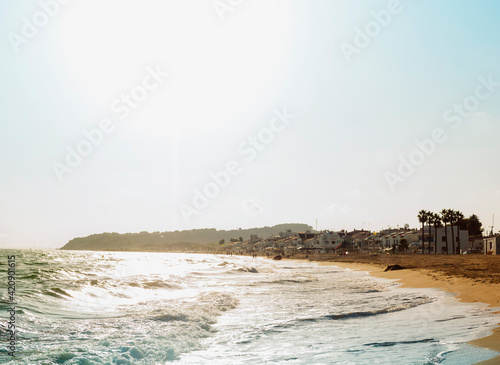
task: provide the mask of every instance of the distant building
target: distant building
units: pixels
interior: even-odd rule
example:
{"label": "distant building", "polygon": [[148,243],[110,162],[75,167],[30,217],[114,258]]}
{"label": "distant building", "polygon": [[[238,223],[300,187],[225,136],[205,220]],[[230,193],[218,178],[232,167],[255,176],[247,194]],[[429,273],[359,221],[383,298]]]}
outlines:
{"label": "distant building", "polygon": [[496,235],[492,236],[484,237],[484,248],[483,250],[484,254],[488,254],[495,255],[500,254],[500,236]]}
{"label": "distant building", "polygon": [[317,234],[309,231],[305,232],[299,232],[298,235],[301,240],[304,241],[308,239],[315,238]]}
{"label": "distant building", "polygon": [[[380,251],[386,251],[394,247],[399,245],[402,239],[406,240],[410,250],[416,250],[420,245],[420,239],[418,235],[420,231],[416,230],[411,230],[405,227],[406,228],[392,229],[387,229],[380,232],[377,235],[374,242],[374,247],[378,247]],[[377,246],[377,242],[379,243]]]}
{"label": "distant building", "polygon": [[469,237],[468,250],[471,252],[482,252],[484,251],[483,246],[484,248],[484,237],[481,235],[475,235]]}
{"label": "distant building", "polygon": [[334,232],[326,231],[321,234],[318,236],[319,244],[323,252],[329,252],[333,251],[343,243],[343,240],[341,236],[336,232]]}
{"label": "distant building", "polygon": [[[468,249],[469,239],[469,235],[468,230],[458,230],[458,226],[447,226],[445,231],[445,227],[437,227],[437,253],[447,253],[448,248],[451,255],[453,252],[460,254],[464,252]],[[434,249],[435,231],[433,226],[426,226],[424,229],[424,246],[426,252],[434,253]],[[422,231],[421,228],[418,232],[419,242],[422,246],[421,237],[422,239]],[[455,245],[453,245],[453,238],[455,241]],[[455,251],[453,250],[453,246],[455,247]]]}
{"label": "distant building", "polygon": [[381,249],[383,250],[387,250],[392,248],[398,245],[400,241],[400,236],[398,232],[394,232],[385,235],[381,237]]}
{"label": "distant building", "polygon": [[370,236],[372,235],[372,233],[368,231],[362,230],[353,230],[353,231],[345,233],[344,235],[340,235],[342,238],[345,245],[348,249],[357,250],[361,251],[363,246],[365,246],[365,244],[364,240]]}

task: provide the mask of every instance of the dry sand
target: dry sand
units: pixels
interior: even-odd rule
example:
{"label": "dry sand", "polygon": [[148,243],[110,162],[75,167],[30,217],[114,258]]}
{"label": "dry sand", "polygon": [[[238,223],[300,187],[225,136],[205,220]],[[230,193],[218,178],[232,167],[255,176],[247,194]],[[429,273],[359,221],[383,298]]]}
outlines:
{"label": "dry sand", "polygon": [[[310,260],[326,262],[345,268],[367,271],[375,277],[398,280],[402,283],[402,287],[425,288],[438,288],[455,294],[458,299],[465,302],[479,302],[486,303],[493,307],[500,307],[500,256],[467,255],[373,255],[354,254],[343,256],[309,256]],[[471,345],[487,348],[500,352],[500,328],[496,328],[491,336],[471,341]],[[482,365],[500,364],[500,355],[492,359],[478,363]],[[383,272],[387,266],[399,264],[407,269]]]}

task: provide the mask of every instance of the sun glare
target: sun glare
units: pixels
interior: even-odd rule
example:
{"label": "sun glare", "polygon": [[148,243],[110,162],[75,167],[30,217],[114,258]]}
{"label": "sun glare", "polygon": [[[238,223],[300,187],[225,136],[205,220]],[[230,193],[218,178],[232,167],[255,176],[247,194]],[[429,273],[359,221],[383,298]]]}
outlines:
{"label": "sun glare", "polygon": [[69,10],[71,15],[65,17],[60,38],[64,51],[64,65],[74,77],[75,87],[83,89],[91,105],[98,106],[105,110],[112,100],[127,92],[140,81],[145,72],[145,67],[158,65],[170,75],[148,102],[147,113],[137,112],[144,127],[157,132],[167,132],[188,133],[192,131],[208,131],[235,121],[239,112],[247,110],[260,98],[271,98],[283,74],[278,65],[283,64],[289,45],[288,25],[283,14],[288,7],[278,4],[269,4],[265,8],[244,3],[245,11],[231,13],[232,18],[222,23],[213,9],[205,9],[206,3],[198,3],[198,8],[185,2],[172,2],[124,3],[117,1],[101,2],[87,1],[75,4]]}

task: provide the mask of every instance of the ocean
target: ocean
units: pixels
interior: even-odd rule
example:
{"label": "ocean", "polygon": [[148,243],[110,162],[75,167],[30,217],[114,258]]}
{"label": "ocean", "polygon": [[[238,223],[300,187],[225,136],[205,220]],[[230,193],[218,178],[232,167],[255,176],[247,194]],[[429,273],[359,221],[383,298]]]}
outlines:
{"label": "ocean", "polygon": [[[472,347],[466,342],[487,335],[499,322],[499,315],[484,304],[459,303],[451,294],[435,289],[401,288],[396,282],[371,277],[366,273],[311,262],[221,255],[193,254],[15,250],[0,250],[1,291],[0,340],[0,363],[25,364],[162,364],[471,364],[499,355],[494,351]],[[9,320],[15,326],[16,335],[13,348],[9,348]],[[14,268],[8,281],[9,259]]]}

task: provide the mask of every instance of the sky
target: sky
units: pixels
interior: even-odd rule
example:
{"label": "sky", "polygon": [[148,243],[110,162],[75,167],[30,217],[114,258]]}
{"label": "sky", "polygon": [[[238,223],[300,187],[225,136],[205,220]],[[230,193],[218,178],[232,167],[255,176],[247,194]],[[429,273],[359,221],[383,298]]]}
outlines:
{"label": "sky", "polygon": [[198,228],[237,229],[288,223],[306,223],[318,229],[379,229],[401,226],[419,227],[417,212],[422,209],[438,212],[445,207],[477,215],[488,231],[495,213],[500,221],[500,173],[498,168],[500,120],[500,5],[499,1],[423,0],[360,1],[356,0],[251,0],[136,1],[126,0],[51,0],[29,1],[2,0],[0,6],[0,248],[57,248],[74,238],[104,232],[170,231]]}

